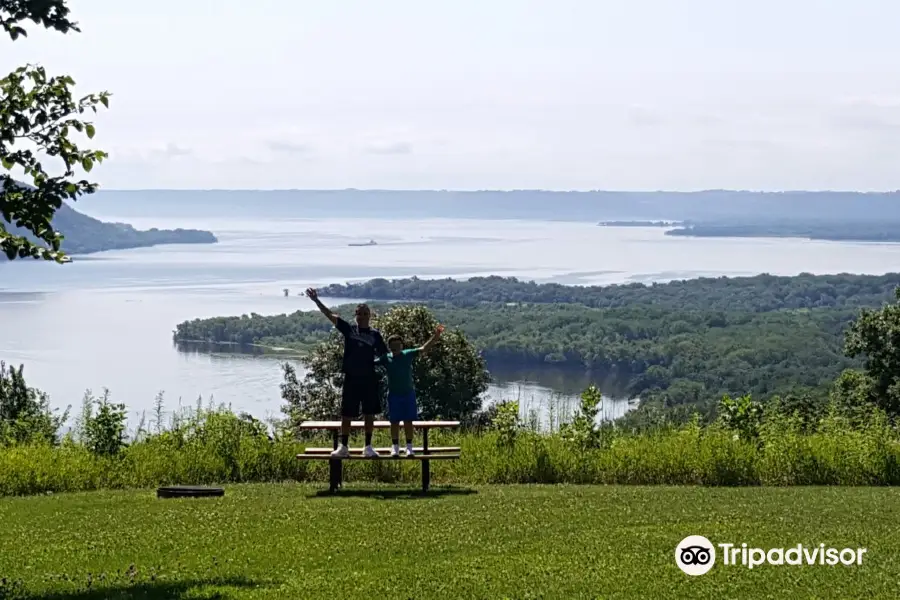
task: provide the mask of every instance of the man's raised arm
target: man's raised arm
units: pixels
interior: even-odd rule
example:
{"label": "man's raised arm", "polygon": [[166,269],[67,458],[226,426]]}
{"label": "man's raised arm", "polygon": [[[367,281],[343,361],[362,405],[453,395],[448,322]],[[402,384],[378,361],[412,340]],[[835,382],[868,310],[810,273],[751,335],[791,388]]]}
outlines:
{"label": "man's raised arm", "polygon": [[336,326],[338,326],[339,317],[336,315],[326,306],[320,301],[317,294],[317,290],[313,288],[306,289],[306,296],[313,301],[319,310]]}

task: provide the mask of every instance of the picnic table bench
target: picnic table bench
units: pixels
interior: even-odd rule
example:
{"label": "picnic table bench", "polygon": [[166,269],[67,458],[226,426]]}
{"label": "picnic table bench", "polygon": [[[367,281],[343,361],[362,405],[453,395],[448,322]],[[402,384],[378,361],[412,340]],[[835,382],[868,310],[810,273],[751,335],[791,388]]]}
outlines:
{"label": "picnic table bench", "polygon": [[[371,458],[363,456],[363,448],[350,448],[350,456],[343,458],[332,458],[330,453],[338,448],[341,425],[341,421],[305,421],[298,426],[303,430],[323,430],[332,432],[333,448],[306,448],[302,454],[298,454],[296,458],[300,460],[328,460],[330,464],[330,492],[334,492],[342,485],[343,473],[342,460],[419,460],[422,466],[422,491],[427,492],[430,485],[430,460],[456,460],[460,458],[460,447],[429,447],[428,434],[431,429],[459,427],[459,421],[413,421],[413,427],[423,431],[423,446],[414,448],[414,455],[393,457],[389,456],[390,448],[375,448],[380,456]],[[390,429],[390,421],[374,421],[374,429]],[[364,430],[364,421],[352,421],[351,430]]]}

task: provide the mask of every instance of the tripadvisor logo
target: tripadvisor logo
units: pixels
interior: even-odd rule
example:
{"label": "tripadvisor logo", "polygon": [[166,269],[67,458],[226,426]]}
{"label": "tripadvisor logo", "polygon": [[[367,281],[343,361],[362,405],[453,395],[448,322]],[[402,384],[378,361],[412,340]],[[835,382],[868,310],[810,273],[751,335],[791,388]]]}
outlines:
{"label": "tripadvisor logo", "polygon": [[828,547],[824,544],[808,547],[801,544],[788,548],[773,548],[766,550],[749,546],[745,544],[722,543],[715,545],[703,536],[693,535],[685,538],[677,546],[675,552],[676,563],[683,572],[692,576],[702,575],[710,571],[716,562],[717,555],[716,547],[721,551],[722,564],[726,566],[743,566],[750,569],[763,565],[780,566],[786,565],[793,566],[805,565],[814,566],[861,565],[867,548],[847,548],[839,549]]}
{"label": "tripadvisor logo", "polygon": [[676,548],[675,555],[677,566],[685,573],[692,576],[704,575],[715,565],[716,553],[714,545],[705,537],[696,535],[692,535],[687,537],[680,542]]}

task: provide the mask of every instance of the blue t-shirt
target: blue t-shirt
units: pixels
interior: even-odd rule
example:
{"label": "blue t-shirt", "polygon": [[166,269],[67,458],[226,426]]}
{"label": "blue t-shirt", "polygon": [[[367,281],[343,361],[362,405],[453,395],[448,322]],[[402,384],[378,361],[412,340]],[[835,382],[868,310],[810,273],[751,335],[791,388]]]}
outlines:
{"label": "blue t-shirt", "polygon": [[362,329],[358,325],[349,323],[341,318],[337,318],[336,327],[344,337],[344,349],[342,365],[343,373],[354,376],[375,376],[374,361],[376,355],[385,355],[388,351],[386,345],[381,334],[377,329],[371,328]]}
{"label": "blue t-shirt", "polygon": [[419,351],[419,348],[404,349],[398,354],[388,353],[378,358],[376,362],[386,368],[388,377],[388,384],[389,394],[394,395],[407,395],[414,392],[415,387],[414,385],[412,364],[415,357]]}

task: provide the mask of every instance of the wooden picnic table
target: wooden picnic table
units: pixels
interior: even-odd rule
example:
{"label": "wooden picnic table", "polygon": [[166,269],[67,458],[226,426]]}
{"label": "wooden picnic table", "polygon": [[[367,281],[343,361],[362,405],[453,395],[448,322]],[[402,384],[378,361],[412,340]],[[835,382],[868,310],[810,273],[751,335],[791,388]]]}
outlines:
{"label": "wooden picnic table", "polygon": [[[343,458],[333,458],[330,453],[338,448],[340,432],[342,427],[341,421],[305,421],[298,426],[302,430],[317,430],[332,431],[333,448],[306,448],[304,453],[296,455],[298,460],[328,460],[330,464],[330,492],[334,492],[342,485],[344,460],[419,460],[422,466],[422,490],[426,493],[430,486],[430,460],[455,460],[460,458],[460,447],[428,447],[428,431],[437,428],[453,428],[459,426],[459,421],[413,421],[413,427],[423,431],[423,446],[414,449],[415,454],[411,457],[405,456],[393,457],[386,455],[390,449],[384,448],[375,449],[381,456],[371,458],[363,456],[363,448],[350,448],[350,456]],[[374,421],[374,429],[386,429],[390,427],[390,421]],[[351,421],[351,430],[364,429],[364,421]]]}

